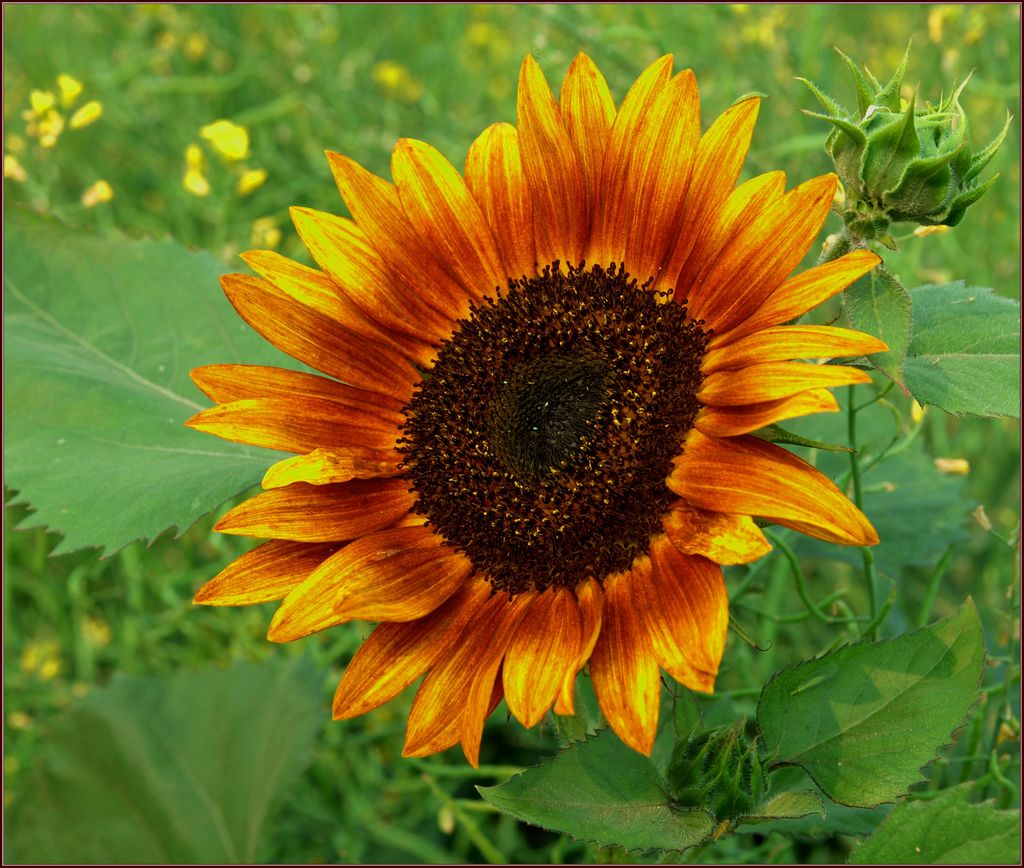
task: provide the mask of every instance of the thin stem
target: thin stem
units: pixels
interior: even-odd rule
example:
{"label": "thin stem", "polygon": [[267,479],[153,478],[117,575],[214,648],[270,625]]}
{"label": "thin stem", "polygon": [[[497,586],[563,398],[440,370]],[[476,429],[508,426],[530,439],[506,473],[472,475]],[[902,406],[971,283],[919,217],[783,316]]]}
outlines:
{"label": "thin stem", "polygon": [[[848,444],[853,451],[849,453],[850,469],[850,477],[852,481],[855,505],[862,511],[863,497],[857,442],[856,427],[857,410],[854,400],[854,386],[848,386]],[[861,547],[861,551],[869,601],[870,629],[862,633],[872,639],[878,639],[878,626],[881,622],[878,618],[878,605],[876,581],[877,577],[873,552],[867,547]]]}
{"label": "thin stem", "polygon": [[779,536],[767,530],[765,534],[769,539],[779,550],[787,562],[794,578],[798,595],[811,616],[826,624],[833,625],[847,623],[846,619],[832,617],[825,613],[811,598],[807,590],[804,576],[799,562],[790,546]]}
{"label": "thin stem", "polygon": [[938,594],[940,584],[948,566],[952,553],[952,547],[948,547],[930,577],[925,598],[918,619],[918,627],[925,627],[929,622],[933,606]]}

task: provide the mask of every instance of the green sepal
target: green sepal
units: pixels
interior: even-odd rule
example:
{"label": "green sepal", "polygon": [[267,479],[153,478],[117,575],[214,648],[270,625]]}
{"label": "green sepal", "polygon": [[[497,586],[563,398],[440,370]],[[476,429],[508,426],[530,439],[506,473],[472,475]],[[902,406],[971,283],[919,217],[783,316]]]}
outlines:
{"label": "green sepal", "polygon": [[972,158],[970,167],[963,177],[965,183],[972,181],[988,164],[1003,143],[1008,133],[1013,116],[1008,112],[1006,121],[1002,130],[990,144]]}
{"label": "green sepal", "polygon": [[752,432],[756,436],[768,442],[782,444],[794,445],[826,451],[835,452],[845,452],[850,453],[855,451],[849,447],[806,438],[788,431],[780,426],[772,424]]}

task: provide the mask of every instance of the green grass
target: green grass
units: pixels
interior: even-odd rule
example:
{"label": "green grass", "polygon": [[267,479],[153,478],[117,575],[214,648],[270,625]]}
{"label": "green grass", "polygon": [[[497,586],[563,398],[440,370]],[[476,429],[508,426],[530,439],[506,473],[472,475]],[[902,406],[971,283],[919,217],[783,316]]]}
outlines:
{"label": "green grass", "polygon": [[[645,64],[667,50],[697,73],[706,123],[744,92],[767,92],[744,176],[782,167],[794,183],[832,168],[822,148],[826,128],[798,111],[817,106],[794,76],[808,76],[844,102],[853,95],[832,44],[864,60],[879,77],[890,73],[914,37],[909,80],[932,98],[974,69],[964,100],[977,146],[995,136],[1019,94],[1019,8],[1014,6],[499,6],[5,7],[5,152],[15,153],[29,178],[4,182],[8,203],[51,209],[72,225],[175,238],[230,260],[252,244],[253,222],[268,217],[280,228],[282,253],[307,260],[287,221],[293,203],[342,213],[322,150],[339,150],[386,175],[391,146],[402,135],[431,141],[459,166],[472,139],[490,122],[515,119],[515,81],[523,54],[533,52],[554,86],[578,49],[595,57],[618,99]],[[411,692],[372,715],[341,723],[328,722],[329,693],[367,630],[353,625],[288,646],[271,646],[263,637],[273,607],[233,610],[193,608],[193,591],[244,549],[244,543],[212,533],[206,518],[179,538],[134,545],[102,561],[89,551],[50,559],[55,538],[41,530],[11,531],[25,511],[8,508],[5,524],[6,802],[18,802],[26,772],[45,748],[47,725],[80,695],[121,672],[160,673],[270,655],[311,654],[324,674],[324,726],[311,768],[284,805],[263,857],[271,862],[629,861],[635,858],[573,842],[494,814],[476,798],[473,783],[490,784],[556,750],[557,739],[545,726],[529,733],[497,713],[488,725],[478,774],[455,752],[418,762],[399,758]],[[747,587],[733,612],[763,651],[732,635],[710,715],[721,722],[754,712],[756,692],[774,670],[852,637],[806,618],[783,559],[774,555],[755,567],[730,570],[731,588]],[[956,276],[1019,298],[1019,125],[989,168],[1003,177],[953,233],[908,240],[886,261],[910,285]],[[1019,677],[1016,552],[972,522],[970,540],[952,550],[932,609],[934,617],[950,614],[969,593],[979,605],[993,662],[985,683],[995,687]],[[984,505],[996,532],[1009,540],[1019,531],[1017,424],[1008,422],[947,418],[932,408],[925,417],[922,445],[930,457],[967,457],[966,498]],[[268,182],[246,198],[234,193],[237,167],[224,163],[204,142],[211,195],[199,199],[183,189],[184,149],[200,140],[199,127],[223,117],[245,125],[251,134],[250,167],[267,169]],[[82,130],[65,130],[54,149],[40,149],[22,130],[31,89],[53,89],[58,73],[70,73],[86,86],[80,100],[101,99],[104,118]],[[796,843],[776,835],[730,837],[702,851],[701,861],[830,861],[844,858],[850,841],[840,835]],[[995,689],[978,708],[957,747],[930,771],[934,783],[983,775],[982,764],[962,760],[990,750],[1005,696]],[[916,625],[933,572],[915,567],[898,578],[898,599],[882,634],[894,635]],[[866,608],[857,572],[824,562],[805,565],[816,600],[843,586],[854,611]],[[384,60],[403,64],[411,81],[397,91],[375,81],[374,68]],[[114,188],[114,201],[88,210],[80,204],[81,191],[102,177]],[[893,404],[906,420],[910,401],[896,396]]]}

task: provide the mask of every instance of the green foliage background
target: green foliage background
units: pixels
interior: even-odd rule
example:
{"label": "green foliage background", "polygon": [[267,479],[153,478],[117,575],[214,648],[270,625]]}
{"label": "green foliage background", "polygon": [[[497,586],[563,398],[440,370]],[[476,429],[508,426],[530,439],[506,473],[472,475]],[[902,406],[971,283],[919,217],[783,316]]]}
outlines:
{"label": "green foliage background", "polygon": [[[342,212],[322,151],[339,150],[386,176],[391,145],[401,136],[427,139],[459,166],[474,135],[494,120],[514,120],[515,83],[522,55],[533,52],[555,87],[578,49],[596,59],[618,99],[646,63],[669,50],[698,74],[705,124],[744,92],[767,92],[744,177],[782,167],[793,183],[831,169],[822,146],[827,129],[797,111],[816,106],[794,75],[809,77],[842,99],[851,91],[831,45],[838,45],[885,77],[914,38],[909,79],[931,98],[975,70],[963,98],[977,145],[988,141],[1019,102],[1019,6],[762,6],[715,6],[5,6],[5,153],[16,153],[28,178],[5,181],[6,204],[49,210],[71,225],[179,241],[242,268],[235,255],[253,244],[254,222],[266,218],[281,231],[281,252],[308,261],[287,220],[292,204]],[[309,656],[322,679],[322,719],[310,766],[286,796],[260,841],[259,860],[301,862],[638,861],[638,855],[581,843],[517,823],[478,799],[472,784],[491,785],[556,750],[557,738],[544,727],[529,732],[495,714],[487,728],[480,772],[468,769],[458,751],[424,761],[398,757],[411,694],[358,721],[329,722],[329,692],[369,628],[354,625],[283,648],[263,640],[271,609],[222,610],[193,608],[193,591],[245,548],[244,541],[212,534],[205,518],[182,537],[131,546],[105,560],[88,551],[48,558],[58,539],[42,530],[11,532],[26,510],[5,509],[5,806],[15,811],[53,731],[72,705],[117,675],[161,675],[234,661]],[[923,613],[950,615],[969,594],[978,604],[990,657],[983,696],[957,743],[927,771],[931,790],[983,776],[992,755],[1012,757],[1006,778],[1017,780],[1017,741],[1006,737],[1006,701],[1018,694],[1019,670],[1015,553],[1004,541],[1019,531],[1018,426],[1012,421],[948,417],[932,407],[901,478],[920,481],[924,496],[910,504],[885,577],[898,587],[897,601],[881,634],[893,637],[918,624]],[[851,638],[808,617],[796,596],[786,560],[775,553],[755,568],[729,574],[734,614],[763,652],[731,636],[717,693],[704,712],[715,724],[754,714],[758,692],[774,671]],[[959,279],[1019,299],[1019,123],[988,170],[1003,177],[953,233],[906,240],[885,261],[908,286]],[[701,861],[841,861],[872,825],[830,805],[830,823],[809,823],[796,841],[769,829],[728,837],[691,855]],[[268,170],[268,182],[245,198],[235,192],[236,172],[206,147],[210,196],[198,198],[183,188],[184,152],[203,126],[223,117],[248,127],[254,167]],[[42,150],[22,131],[31,89],[53,89],[58,73],[71,74],[86,86],[81,99],[101,99],[105,115],[89,128],[65,131],[54,149]],[[815,598],[844,587],[854,610],[864,609],[855,571],[812,546],[799,550]],[[86,209],[81,192],[101,178],[113,187],[113,201]],[[932,458],[966,458],[972,468],[966,477],[941,476]],[[862,422],[867,437],[885,440],[892,416]],[[987,534],[968,514],[983,504],[997,536]],[[904,424],[910,400],[889,396]],[[814,423],[801,433],[829,440]],[[915,558],[915,538],[931,554]]]}

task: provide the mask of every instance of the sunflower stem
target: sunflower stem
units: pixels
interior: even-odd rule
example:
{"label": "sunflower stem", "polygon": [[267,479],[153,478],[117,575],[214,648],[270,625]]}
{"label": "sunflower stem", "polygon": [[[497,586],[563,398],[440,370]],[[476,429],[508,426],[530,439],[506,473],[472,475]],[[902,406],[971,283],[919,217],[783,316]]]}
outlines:
{"label": "sunflower stem", "polygon": [[[857,407],[854,400],[854,386],[848,386],[848,443],[852,451],[849,453],[850,469],[850,477],[853,485],[854,503],[859,510],[863,510],[863,497],[856,428]],[[881,620],[878,616],[877,581],[875,562],[873,552],[867,547],[861,547],[862,557],[869,604],[869,624],[862,634],[874,640],[878,638],[878,627]]]}
{"label": "sunflower stem", "polygon": [[778,535],[766,530],[765,534],[769,539],[779,550],[787,562],[794,578],[798,595],[805,606],[809,614],[825,624],[833,625],[848,623],[846,618],[835,618],[828,615],[813,601],[808,592],[805,579],[799,562],[791,547]]}

